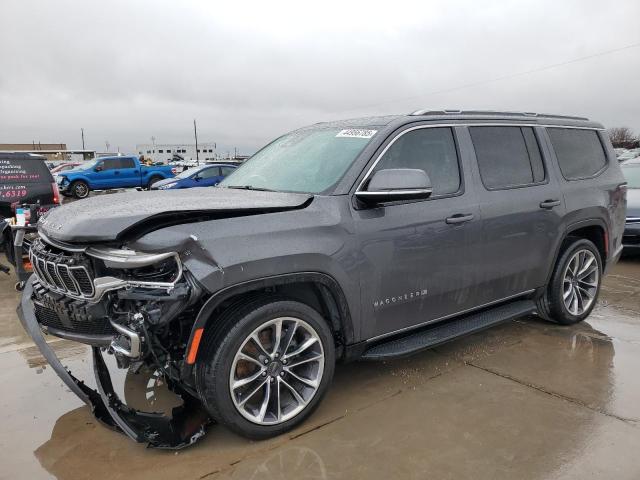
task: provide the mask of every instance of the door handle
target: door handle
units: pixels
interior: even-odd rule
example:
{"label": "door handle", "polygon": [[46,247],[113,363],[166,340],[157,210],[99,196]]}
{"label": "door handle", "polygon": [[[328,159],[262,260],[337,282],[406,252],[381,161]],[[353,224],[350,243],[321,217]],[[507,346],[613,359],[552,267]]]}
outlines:
{"label": "door handle", "polygon": [[119,173],[121,172],[117,171],[112,172],[115,174],[113,175],[119,175]]}
{"label": "door handle", "polygon": [[456,214],[452,216],[447,218],[446,218],[445,222],[448,224],[459,224],[467,222],[473,220],[474,216],[473,214]]}
{"label": "door handle", "polygon": [[542,202],[541,202],[539,206],[544,209],[551,209],[561,204],[560,200],[546,200]]}

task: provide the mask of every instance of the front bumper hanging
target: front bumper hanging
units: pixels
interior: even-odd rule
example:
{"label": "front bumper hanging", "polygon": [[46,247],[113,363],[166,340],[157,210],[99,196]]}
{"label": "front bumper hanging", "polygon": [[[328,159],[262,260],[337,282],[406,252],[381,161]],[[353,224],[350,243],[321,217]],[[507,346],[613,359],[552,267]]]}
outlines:
{"label": "front bumper hanging", "polygon": [[57,374],[70,389],[91,408],[93,414],[103,424],[126,435],[137,442],[147,443],[149,447],[165,449],[179,449],[189,446],[204,436],[207,427],[212,421],[198,400],[186,392],[176,392],[183,398],[183,404],[173,409],[170,417],[159,413],[142,412],[131,408],[122,402],[114,391],[109,372],[99,347],[92,347],[94,370],[98,391],[94,390],[75,377],[62,364],[51,347],[47,344],[36,318],[31,298],[33,290],[31,278],[26,283],[17,313],[24,328],[31,337],[42,354]]}

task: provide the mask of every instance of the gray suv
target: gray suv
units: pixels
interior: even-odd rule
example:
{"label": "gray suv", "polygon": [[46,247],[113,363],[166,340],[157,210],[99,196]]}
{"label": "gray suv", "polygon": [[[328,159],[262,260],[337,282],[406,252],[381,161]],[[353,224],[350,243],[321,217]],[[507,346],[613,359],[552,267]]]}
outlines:
{"label": "gray suv", "polygon": [[[53,210],[39,223],[39,237],[30,251],[35,274],[26,285],[19,310],[23,324],[61,378],[106,424],[154,447],[179,448],[199,439],[214,420],[245,436],[260,439],[286,432],[309,416],[329,388],[336,361],[387,359],[410,354],[529,313],[567,326],[586,319],[594,307],[604,273],[619,258],[625,225],[626,183],[602,125],[584,118],[523,113],[468,111],[418,111],[409,115],[365,118],[308,126],[273,140],[216,188],[175,191],[136,192],[92,198]],[[184,403],[169,416],[136,411],[122,403],[115,394],[102,354],[113,354],[120,369],[143,363],[159,371]],[[43,333],[92,345],[97,391],[89,388],[64,368],[43,339]]]}

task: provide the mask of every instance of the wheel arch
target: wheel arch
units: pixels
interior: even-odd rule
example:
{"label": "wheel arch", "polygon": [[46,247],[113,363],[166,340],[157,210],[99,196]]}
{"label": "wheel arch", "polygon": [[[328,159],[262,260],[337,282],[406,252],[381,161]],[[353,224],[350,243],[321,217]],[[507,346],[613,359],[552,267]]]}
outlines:
{"label": "wheel arch", "polygon": [[574,223],[568,226],[563,237],[556,248],[554,259],[547,277],[547,285],[550,280],[558,260],[564,249],[568,238],[573,237],[584,238],[593,242],[596,246],[600,254],[603,268],[605,267],[609,253],[609,242],[607,225],[603,219],[593,218]]}
{"label": "wheel arch", "polygon": [[[321,315],[329,321],[337,344],[336,357],[340,357],[344,351],[340,347],[354,342],[354,331],[352,319],[346,297],[340,285],[334,278],[327,274],[319,272],[300,272],[273,276],[256,279],[229,286],[211,295],[200,309],[192,326],[187,347],[187,353],[191,350],[194,340],[202,335],[202,329],[207,329],[214,320],[217,312],[234,301],[259,292],[270,293],[279,293],[306,304],[319,311]],[[197,351],[190,360],[191,368],[196,359]]]}

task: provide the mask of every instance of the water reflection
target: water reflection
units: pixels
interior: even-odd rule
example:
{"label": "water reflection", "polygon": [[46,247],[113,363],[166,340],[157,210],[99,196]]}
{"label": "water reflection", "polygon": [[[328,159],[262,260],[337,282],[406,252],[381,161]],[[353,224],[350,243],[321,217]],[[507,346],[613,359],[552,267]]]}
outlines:
{"label": "water reflection", "polygon": [[[601,423],[605,417],[597,411],[610,403],[615,386],[614,343],[610,337],[586,323],[568,329],[531,320],[503,326],[450,344],[446,356],[429,352],[389,363],[339,366],[334,387],[323,405],[307,424],[328,425],[291,440],[287,435],[266,442],[251,442],[215,425],[202,443],[179,453],[149,450],[97,424],[84,406],[59,417],[48,440],[35,451],[35,456],[48,473],[62,480],[81,478],[188,478],[263,479],[384,478],[414,476],[485,478],[506,477],[496,472],[509,472],[508,478],[550,478],[566,465],[575,465],[586,454],[598,459],[598,435],[619,435],[618,424]],[[144,410],[167,411],[175,405],[175,398],[157,373],[144,369],[127,373],[124,388],[126,402]],[[490,346],[491,352],[475,350],[472,361],[498,371],[504,370],[504,376],[493,375],[461,363],[441,369],[458,353],[463,354],[470,344]],[[559,395],[548,395],[525,385],[536,385]],[[594,409],[556,398],[564,395]],[[337,418],[341,420],[325,422],[324,418]],[[398,375],[409,370],[414,375]],[[519,379],[518,384],[504,377]]]}
{"label": "water reflection", "polygon": [[261,458],[250,458],[239,464],[232,470],[222,472],[218,478],[232,480],[284,479],[299,480],[323,480],[328,478],[325,464],[318,452],[308,447],[296,446],[282,448],[268,455],[266,459]]}

